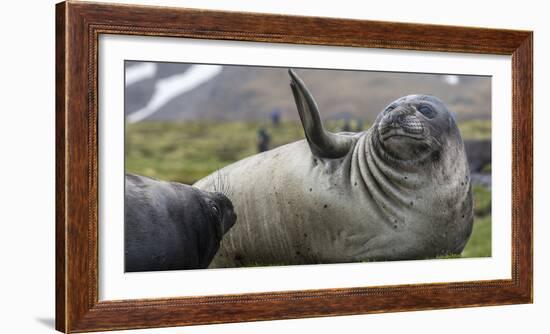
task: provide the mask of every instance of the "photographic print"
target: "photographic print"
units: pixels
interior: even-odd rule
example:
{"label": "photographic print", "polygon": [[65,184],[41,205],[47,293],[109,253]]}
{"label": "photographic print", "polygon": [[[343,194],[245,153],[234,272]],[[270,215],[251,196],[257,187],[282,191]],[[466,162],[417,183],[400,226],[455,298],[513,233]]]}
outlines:
{"label": "photographic print", "polygon": [[126,272],[217,268],[277,266],[382,261],[491,257],[491,76],[269,67],[136,61],[125,61],[125,211],[124,234]]}

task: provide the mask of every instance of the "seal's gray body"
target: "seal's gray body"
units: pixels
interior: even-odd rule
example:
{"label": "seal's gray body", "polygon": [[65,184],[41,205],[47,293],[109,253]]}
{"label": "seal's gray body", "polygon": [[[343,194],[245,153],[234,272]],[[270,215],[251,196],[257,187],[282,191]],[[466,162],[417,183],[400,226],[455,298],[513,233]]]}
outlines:
{"label": "seal's gray body", "polygon": [[235,224],[235,218],[230,201],[222,194],[206,192],[183,184],[172,182],[166,182],[132,174],[126,174],[125,182],[125,270],[129,272],[205,268],[207,267],[217,251],[222,237]]}
{"label": "seal's gray body", "polygon": [[[472,202],[468,167],[461,137],[454,121],[441,102],[434,98],[414,95],[399,99],[383,112],[369,130],[356,134],[327,134],[320,125],[314,102],[301,81],[294,74],[293,89],[307,139],[296,142],[239,161],[198,182],[196,186],[206,190],[216,188],[216,180],[223,179],[229,188],[238,217],[238,224],[227,236],[211,267],[228,267],[252,264],[299,264],[353,262],[359,261],[417,259],[461,252],[469,237],[473,221]],[[431,120],[418,114],[415,105],[418,101],[428,104],[439,114]]]}

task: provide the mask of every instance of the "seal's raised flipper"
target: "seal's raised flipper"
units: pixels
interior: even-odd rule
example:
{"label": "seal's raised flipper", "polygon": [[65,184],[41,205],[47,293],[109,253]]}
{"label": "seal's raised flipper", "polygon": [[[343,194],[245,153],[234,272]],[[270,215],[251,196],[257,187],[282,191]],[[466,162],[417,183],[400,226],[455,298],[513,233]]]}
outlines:
{"label": "seal's raised flipper", "polygon": [[304,129],[305,135],[311,150],[314,155],[320,158],[340,158],[346,155],[353,145],[354,140],[351,136],[338,135],[325,130],[322,123],[316,103],[314,99],[303,82],[292,69],[288,69],[291,80],[290,84],[302,124]]}

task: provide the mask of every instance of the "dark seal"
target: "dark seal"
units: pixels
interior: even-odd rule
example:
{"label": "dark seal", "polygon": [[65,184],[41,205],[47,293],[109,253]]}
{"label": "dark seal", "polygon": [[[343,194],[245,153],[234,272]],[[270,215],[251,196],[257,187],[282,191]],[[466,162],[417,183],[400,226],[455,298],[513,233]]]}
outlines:
{"label": "dark seal", "polygon": [[190,269],[207,268],[218,249],[224,234],[235,224],[236,218],[231,201],[223,193],[203,191],[191,186],[174,182],[166,182],[142,176],[127,174],[125,180],[125,272]]}

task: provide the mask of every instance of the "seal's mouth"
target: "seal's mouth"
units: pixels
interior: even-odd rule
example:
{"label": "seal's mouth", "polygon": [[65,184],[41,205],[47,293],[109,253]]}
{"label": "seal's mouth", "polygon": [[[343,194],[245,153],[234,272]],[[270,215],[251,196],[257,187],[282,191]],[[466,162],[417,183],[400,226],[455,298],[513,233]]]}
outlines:
{"label": "seal's mouth", "polygon": [[378,131],[382,140],[385,141],[393,137],[406,137],[419,140],[424,139],[425,135],[424,131],[424,127],[421,121],[415,116],[410,115],[408,116],[400,117],[399,119],[388,122],[381,122],[378,127]]}

